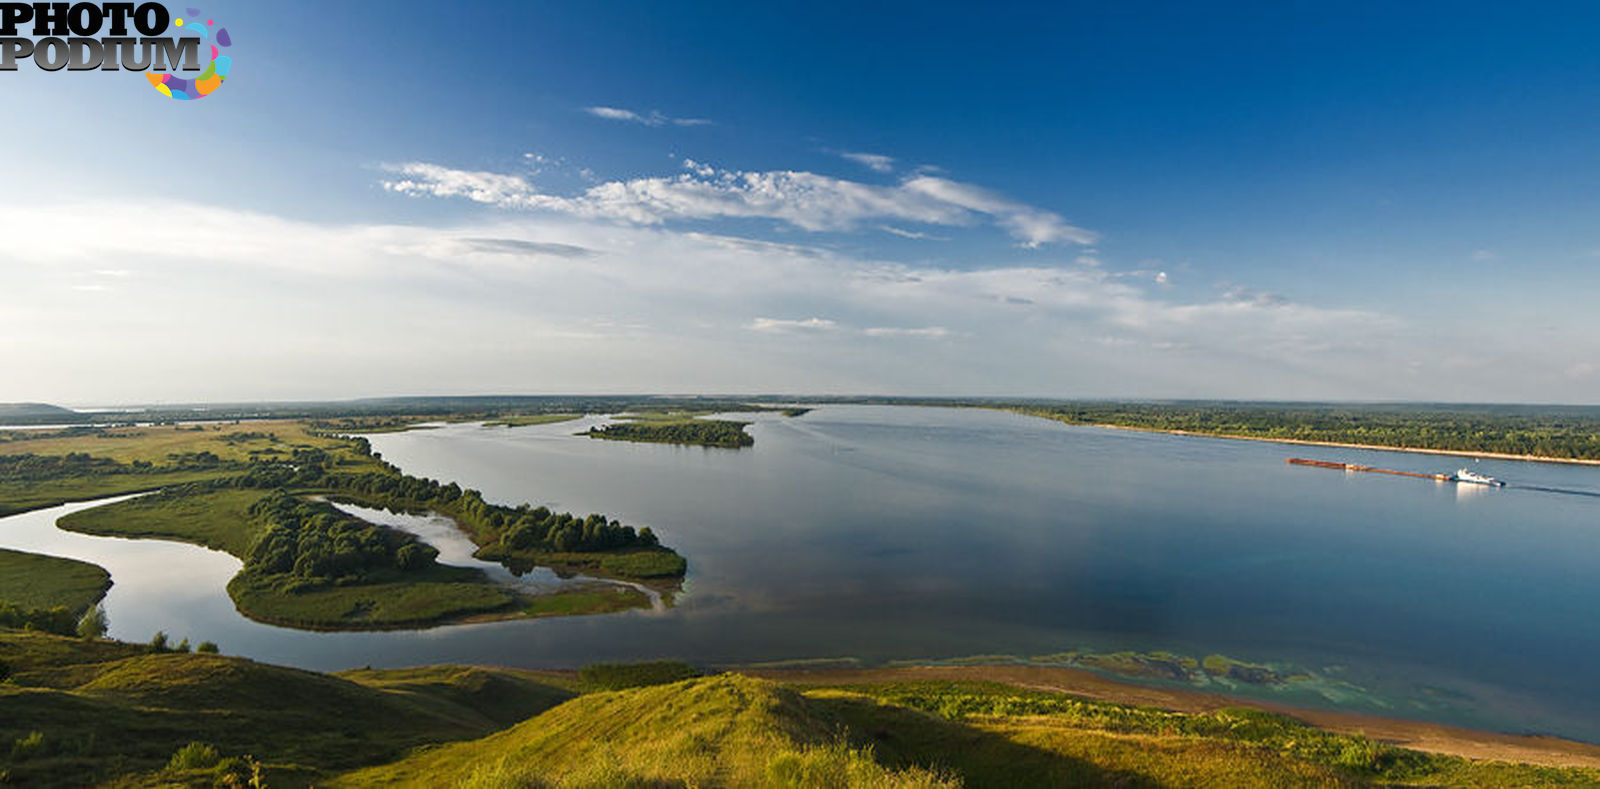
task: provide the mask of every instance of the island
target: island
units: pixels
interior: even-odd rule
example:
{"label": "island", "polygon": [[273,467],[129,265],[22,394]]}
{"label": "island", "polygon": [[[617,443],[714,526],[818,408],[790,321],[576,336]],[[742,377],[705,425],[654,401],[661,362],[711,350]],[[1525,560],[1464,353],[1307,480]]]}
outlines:
{"label": "island", "polygon": [[624,414],[621,421],[600,427],[591,428],[586,434],[592,438],[639,442],[680,444],[735,449],[754,445],[754,438],[745,431],[748,422],[703,418],[703,414],[690,412]]}

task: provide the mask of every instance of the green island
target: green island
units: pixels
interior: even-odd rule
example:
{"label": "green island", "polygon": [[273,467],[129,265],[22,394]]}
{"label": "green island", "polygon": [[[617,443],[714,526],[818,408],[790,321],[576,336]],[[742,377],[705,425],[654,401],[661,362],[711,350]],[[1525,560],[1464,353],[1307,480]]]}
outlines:
{"label": "green island", "polygon": [[[651,605],[651,596],[633,585],[610,583],[605,579],[647,583],[669,602],[688,566],[681,556],[661,545],[649,528],[637,530],[596,514],[583,518],[528,505],[513,508],[487,503],[477,491],[408,476],[373,453],[365,438],[341,436],[300,422],[268,421],[237,425],[174,425],[7,433],[7,454],[0,461],[0,507],[15,512],[100,496],[158,490],[145,496],[73,513],[59,522],[62,528],[97,535],[178,540],[226,551],[244,564],[227,589],[241,613],[260,621],[298,628],[344,630],[421,627],[458,621],[606,613]],[[317,497],[400,511],[436,511],[453,519],[480,546],[479,557],[506,563],[515,573],[546,565],[567,576],[580,573],[598,578],[534,595],[512,591],[473,569],[439,565],[436,550],[401,531],[368,523],[342,512]],[[15,579],[58,574],[39,564]]]}
{"label": "green island", "polygon": [[681,444],[734,449],[754,445],[754,438],[743,430],[749,423],[667,415],[663,418],[632,419],[590,429],[586,434],[593,438],[638,442]]}
{"label": "green island", "polygon": [[1169,403],[1080,402],[1056,404],[998,403],[984,405],[1071,424],[1096,425],[1162,432],[1275,441],[1305,442],[1568,461],[1600,461],[1600,416],[1593,408],[1550,406],[1384,405],[1173,402]]}
{"label": "green island", "polygon": [[[910,670],[719,673],[672,661],[591,666],[579,671],[535,671],[448,665],[328,674],[274,666],[220,653],[216,645],[172,648],[161,636],[144,645],[0,627],[0,783],[41,787],[114,786],[419,787],[798,787],[927,788],[1003,786],[1600,786],[1600,770],[1593,766],[1549,766],[1424,752],[1313,726],[1281,714],[1193,699],[1167,708],[1096,699],[983,676],[981,667],[938,678]],[[1569,743],[1568,761],[1600,764],[1600,748]],[[1540,739],[1503,736],[1507,743],[1540,743]]]}
{"label": "green island", "polygon": [[714,414],[735,412],[778,413],[791,418],[802,416],[811,411],[810,407],[772,406],[742,403],[728,403],[716,408],[681,409],[669,408],[645,408],[629,410],[617,416],[621,421],[601,427],[592,428],[584,434],[592,438],[649,443],[665,443],[735,449],[754,445],[754,438],[744,430],[751,423],[731,420],[705,418]]}

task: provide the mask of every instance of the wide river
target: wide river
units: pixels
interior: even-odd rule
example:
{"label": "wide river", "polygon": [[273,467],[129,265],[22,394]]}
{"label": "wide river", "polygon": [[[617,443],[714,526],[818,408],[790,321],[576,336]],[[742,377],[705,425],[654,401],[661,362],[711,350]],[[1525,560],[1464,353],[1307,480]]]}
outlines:
{"label": "wide river", "polygon": [[[457,481],[502,504],[529,502],[650,526],[691,562],[686,588],[672,608],[605,616],[519,621],[386,633],[309,633],[251,623],[235,613],[222,587],[239,565],[231,557],[182,544],[86,537],[53,529],[54,520],[79,504],[0,520],[0,545],[86,559],[108,567],[116,584],[107,601],[114,636],[143,641],[154,631],[216,641],[229,654],[318,669],[456,662],[542,667],[670,656],[712,666],[829,658],[868,664],[991,656],[1039,657],[1071,651],[1164,650],[1197,657],[1218,653],[1310,676],[1278,688],[1236,687],[1231,691],[1293,703],[1600,740],[1600,477],[1600,468],[1270,444],[1077,427],[988,410],[829,405],[798,418],[753,416],[754,448],[723,450],[599,441],[573,434],[600,419],[518,428],[461,425],[370,436],[375,449],[410,474]],[[1468,466],[1512,483],[1502,489],[1286,465],[1289,455],[1432,473]],[[389,522],[426,533],[456,563],[470,562],[445,529],[397,516]]]}

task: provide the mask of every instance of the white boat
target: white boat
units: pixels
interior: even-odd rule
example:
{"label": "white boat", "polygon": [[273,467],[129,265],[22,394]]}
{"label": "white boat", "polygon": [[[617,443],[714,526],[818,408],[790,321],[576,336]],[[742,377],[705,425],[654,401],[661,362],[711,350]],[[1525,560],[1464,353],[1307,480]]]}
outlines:
{"label": "white boat", "polygon": [[1460,469],[1449,479],[1458,483],[1468,483],[1499,487],[1505,486],[1504,482],[1491,477],[1477,474],[1467,469]]}

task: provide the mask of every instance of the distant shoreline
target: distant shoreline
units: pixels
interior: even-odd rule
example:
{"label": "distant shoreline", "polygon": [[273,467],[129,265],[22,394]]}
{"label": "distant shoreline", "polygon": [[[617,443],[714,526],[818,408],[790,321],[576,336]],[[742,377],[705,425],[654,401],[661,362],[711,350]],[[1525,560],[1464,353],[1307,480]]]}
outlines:
{"label": "distant shoreline", "polygon": [[1514,454],[1494,452],[1484,452],[1322,441],[1212,433],[1183,430],[1171,430],[1104,423],[1068,422],[1048,417],[1009,409],[1003,409],[1023,415],[1043,419],[1061,424],[1159,434],[1325,447],[1387,451],[1504,460],[1590,466],[1600,466],[1600,460]]}
{"label": "distant shoreline", "polygon": [[1466,758],[1518,762],[1548,766],[1600,768],[1600,745],[1545,735],[1514,734],[1358,713],[1327,711],[1200,690],[1143,685],[1076,668],[1005,665],[978,665],[970,666],[927,666],[884,668],[798,668],[782,669],[732,668],[735,672],[800,685],[840,685],[927,680],[996,682],[1026,689],[1068,694],[1108,702],[1160,708],[1183,712],[1208,712],[1235,706],[1247,706],[1284,714],[1318,728],[1342,734],[1360,734],[1374,740],[1410,749]]}

